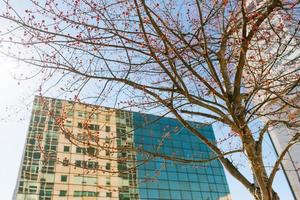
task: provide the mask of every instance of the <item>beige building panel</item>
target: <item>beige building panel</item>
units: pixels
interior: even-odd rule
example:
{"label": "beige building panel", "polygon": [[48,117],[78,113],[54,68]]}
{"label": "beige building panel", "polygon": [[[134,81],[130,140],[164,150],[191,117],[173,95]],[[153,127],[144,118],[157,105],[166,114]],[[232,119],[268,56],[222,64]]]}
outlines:
{"label": "beige building panel", "polygon": [[53,192],[54,196],[59,196],[61,190],[67,191],[67,195],[70,195],[68,192],[70,186],[67,184],[65,184],[55,183]]}
{"label": "beige building panel", "polygon": [[79,167],[72,166],[70,169],[70,174],[80,174],[84,173],[85,170]]}
{"label": "beige building panel", "polygon": [[[75,162],[75,160],[81,160],[85,159],[85,158],[84,154],[78,154],[80,153],[75,154],[77,153],[73,153],[71,155],[71,162]],[[74,148],[76,149],[76,147]],[[74,151],[76,152],[76,150]]]}
{"label": "beige building panel", "polygon": [[[57,158],[60,162],[56,162],[55,166],[55,174],[43,174],[43,178],[45,178],[47,182],[54,182],[53,195],[52,200],[60,200],[65,199],[70,200],[74,199],[75,200],[107,199],[111,200],[119,198],[119,186],[122,185],[124,186],[129,185],[128,180],[123,181],[118,175],[117,171],[118,165],[117,161],[109,161],[109,159],[117,159],[117,153],[110,152],[107,157],[105,149],[99,150],[98,155],[104,159],[100,159],[81,153],[76,153],[76,148],[78,145],[72,145],[61,131],[58,136],[57,154]],[[115,139],[110,140],[109,144],[105,143],[106,138],[116,138],[116,113],[115,111],[103,108],[94,109],[94,107],[81,104],[75,104],[75,106],[71,103],[64,101],[63,104],[63,111],[67,117],[63,125],[65,129],[69,130],[74,138],[77,138],[78,134],[82,134],[83,136],[88,133],[98,136],[100,140],[99,143],[102,146],[106,144],[110,148],[117,148],[117,143]],[[98,162],[99,168],[100,170],[84,169],[74,166],[76,160],[85,161],[91,161]],[[82,191],[99,192],[99,197],[74,197],[74,191]],[[86,122],[90,124],[99,125],[99,131],[93,130],[86,130],[78,127],[78,123],[86,123]],[[112,164],[110,170],[117,172],[113,174],[106,172],[104,172],[100,169],[106,170],[106,164],[108,163]],[[61,163],[65,159],[69,159],[69,165],[64,167]],[[66,197],[60,197],[60,190],[67,191]],[[67,181],[62,183],[61,179],[62,175],[67,176]],[[89,145],[79,144],[79,146],[86,149]],[[69,152],[64,152],[64,147],[69,146]],[[106,133],[106,127],[110,126],[110,131]],[[91,113],[97,114],[88,119]],[[36,200],[37,196],[32,196],[32,199]],[[97,144],[90,141],[93,146]],[[111,198],[106,196],[111,193]],[[123,120],[119,120],[119,122],[126,122]]]}
{"label": "beige building panel", "polygon": [[58,173],[69,173],[69,171],[70,171],[68,166],[64,166],[61,164],[56,164],[55,172]]}

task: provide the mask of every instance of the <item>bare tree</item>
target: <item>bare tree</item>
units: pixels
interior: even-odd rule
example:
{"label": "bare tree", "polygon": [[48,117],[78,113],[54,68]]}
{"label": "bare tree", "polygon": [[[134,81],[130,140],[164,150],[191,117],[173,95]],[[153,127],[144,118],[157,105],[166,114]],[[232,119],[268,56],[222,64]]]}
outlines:
{"label": "bare tree", "polygon": [[[59,77],[65,84],[61,91],[66,92],[77,93],[75,98],[79,99],[80,93],[93,84],[96,89],[89,98],[102,99],[111,97],[123,105],[144,110],[163,109],[173,115],[188,129],[210,148],[229,173],[245,186],[256,199],[270,200],[279,198],[272,186],[279,165],[288,150],[299,141],[299,84],[300,79],[299,56],[299,1],[268,0],[264,1],[201,1],[195,0],[150,2],[143,0],[121,1],[89,0],[66,0],[62,1],[50,0],[41,1],[29,0],[33,6],[32,10],[19,11],[12,2],[6,1],[7,11],[0,17],[8,20],[14,24],[12,29],[2,34],[2,43],[12,45],[11,50],[2,53],[40,68],[40,73],[46,74],[46,80]],[[263,150],[262,142],[268,129],[280,124],[294,131],[294,135],[268,174],[262,154]],[[226,152],[208,139],[187,120],[186,115],[196,115],[213,123],[218,123],[231,129],[230,135],[237,138],[241,149],[232,149]],[[227,156],[234,153],[240,153],[247,158],[255,181],[248,180]],[[164,158],[183,162],[188,161],[171,155]],[[253,128],[253,124],[258,120],[262,120],[265,126]],[[18,52],[18,48],[28,49],[31,53]]]}

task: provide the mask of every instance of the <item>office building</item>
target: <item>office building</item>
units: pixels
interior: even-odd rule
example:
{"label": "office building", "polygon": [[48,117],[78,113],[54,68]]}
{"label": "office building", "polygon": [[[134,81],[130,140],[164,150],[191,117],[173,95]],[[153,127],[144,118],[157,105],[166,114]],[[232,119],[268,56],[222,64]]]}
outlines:
{"label": "office building", "polygon": [[[14,195],[14,199],[21,200],[51,200],[102,199],[117,200],[154,199],[177,200],[181,199],[192,200],[230,200],[228,187],[222,166],[218,160],[200,164],[185,164],[163,159],[164,156],[181,157],[188,159],[207,159],[214,156],[209,149],[175,119],[139,113],[113,109],[69,101],[37,96],[34,101],[24,154]],[[212,127],[208,125],[191,122],[211,140],[215,140]]]}
{"label": "office building", "polygon": [[[300,144],[298,141],[286,154],[286,155],[281,162],[284,173],[287,179],[287,181],[291,189],[291,191],[295,199],[296,200],[300,199],[300,154],[299,156],[300,148]],[[292,138],[297,132],[294,130],[289,129],[282,125],[279,125],[269,130],[269,134],[272,142],[277,154],[279,155],[284,149],[288,144]],[[298,116],[299,118],[299,113]]]}

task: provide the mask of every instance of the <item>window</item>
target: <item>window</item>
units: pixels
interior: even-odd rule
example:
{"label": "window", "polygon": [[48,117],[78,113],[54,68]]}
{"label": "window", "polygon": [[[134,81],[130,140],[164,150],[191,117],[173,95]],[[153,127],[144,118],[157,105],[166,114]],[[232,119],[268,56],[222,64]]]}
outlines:
{"label": "window", "polygon": [[92,119],[96,119],[97,121],[98,117],[98,114],[97,113],[93,113],[91,117]]}
{"label": "window", "polygon": [[52,195],[52,191],[48,190],[48,192],[46,189],[46,193],[45,196],[51,196]]}
{"label": "window", "polygon": [[24,182],[21,181],[19,184],[19,192],[22,192],[23,190]]}
{"label": "window", "polygon": [[75,166],[78,167],[93,169],[97,169],[99,166],[98,162],[92,161],[87,161],[89,162],[85,161],[77,160],[75,162]]}
{"label": "window", "polygon": [[71,127],[72,125],[72,121],[68,120],[66,122],[66,126]]}
{"label": "window", "polygon": [[98,162],[90,161],[88,163],[88,168],[91,169],[97,169],[99,167]]}
{"label": "window", "polygon": [[41,156],[42,155],[38,152],[34,152],[33,155],[34,160],[35,159],[39,159]]}
{"label": "window", "polygon": [[61,182],[66,182],[67,180],[67,176],[65,175],[61,175]]}
{"label": "window", "polygon": [[111,128],[110,130],[110,126],[106,126],[105,129],[106,132],[110,132]]}
{"label": "window", "polygon": [[126,164],[122,163],[119,163],[118,166],[118,170],[123,171],[127,170],[127,168]]}
{"label": "window", "polygon": [[92,147],[84,148],[80,147],[76,147],[76,153],[88,154],[94,156],[98,154],[98,153],[97,149],[96,149]]}
{"label": "window", "polygon": [[85,191],[74,191],[73,196],[76,197],[81,197],[79,196],[83,197],[84,196],[95,197],[99,196],[99,192]]}
{"label": "window", "polygon": [[88,127],[90,130],[94,130],[99,131],[100,126],[98,125],[93,124],[89,124]]}
{"label": "window", "polygon": [[85,176],[84,175],[83,180],[86,185],[96,185],[97,183],[97,177],[93,177]]}
{"label": "window", "polygon": [[83,153],[84,151],[84,149],[80,147],[76,147],[76,153]]}
{"label": "window", "polygon": [[73,196],[76,197],[82,196],[81,195],[81,191],[74,191],[74,192]]}
{"label": "window", "polygon": [[111,163],[106,163],[106,170],[110,170],[111,168]]}
{"label": "window", "polygon": [[76,168],[77,167],[81,167],[81,161],[80,160],[76,160],[75,163]]}
{"label": "window", "polygon": [[82,123],[78,123],[78,128],[83,128],[83,124]]}
{"label": "window", "polygon": [[106,192],[106,197],[112,197],[112,192]]}
{"label": "window", "polygon": [[31,193],[35,193],[37,190],[37,186],[31,185],[29,187],[29,192]]}
{"label": "window", "polygon": [[81,194],[81,196],[88,196],[88,191],[82,191]]}
{"label": "window", "polygon": [[62,166],[68,166],[69,164],[69,160],[66,158],[64,159],[62,164],[64,165]]}
{"label": "window", "polygon": [[97,150],[96,149],[92,147],[88,147],[87,149],[86,147],[86,152],[90,155],[94,156],[97,155]]}
{"label": "window", "polygon": [[90,169],[94,168],[94,162],[87,162],[88,167],[87,165],[87,167]]}
{"label": "window", "polygon": [[60,190],[59,195],[60,196],[66,196],[67,192],[66,190]]}
{"label": "window", "polygon": [[30,144],[34,145],[35,143],[35,139],[31,138],[32,139],[29,139],[27,143]]}
{"label": "window", "polygon": [[106,177],[106,184],[107,186],[111,185],[111,182],[110,177]]}
{"label": "window", "polygon": [[127,186],[122,186],[120,189],[121,192],[127,192],[128,194],[129,190],[129,187]]}
{"label": "window", "polygon": [[74,113],[72,110],[69,110],[67,114],[69,118],[70,117],[73,117]]}
{"label": "window", "polygon": [[79,133],[77,135],[77,139],[80,141],[84,141],[88,140],[88,138],[86,134],[84,133],[85,134]]}
{"label": "window", "polygon": [[70,147],[68,146],[64,146],[64,152],[69,152],[70,151]]}
{"label": "window", "polygon": [[128,193],[124,193],[122,194],[121,192],[120,197],[119,199],[122,200],[130,200],[129,194]]}

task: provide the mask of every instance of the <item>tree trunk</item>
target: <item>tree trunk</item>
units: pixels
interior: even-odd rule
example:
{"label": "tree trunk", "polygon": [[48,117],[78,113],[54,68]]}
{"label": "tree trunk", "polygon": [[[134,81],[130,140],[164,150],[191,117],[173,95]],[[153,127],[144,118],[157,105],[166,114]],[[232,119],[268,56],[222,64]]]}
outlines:
{"label": "tree trunk", "polygon": [[250,165],[254,176],[254,180],[257,185],[257,190],[256,190],[254,195],[256,199],[263,200],[279,200],[279,198],[276,192],[271,189],[273,188],[268,188],[268,176],[265,169],[262,157],[262,152],[257,150],[256,145],[256,143],[251,134],[251,133],[250,129],[246,128],[245,128],[243,132],[243,142],[245,151],[249,159]]}

